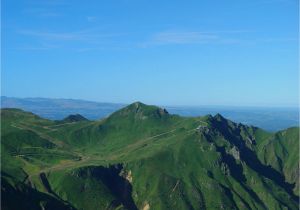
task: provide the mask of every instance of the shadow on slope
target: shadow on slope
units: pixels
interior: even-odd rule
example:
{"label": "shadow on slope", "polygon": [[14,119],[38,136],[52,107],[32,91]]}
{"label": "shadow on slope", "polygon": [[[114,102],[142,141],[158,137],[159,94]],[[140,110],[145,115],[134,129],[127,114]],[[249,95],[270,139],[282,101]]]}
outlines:
{"label": "shadow on slope", "polygon": [[1,182],[1,209],[6,210],[28,210],[35,209],[40,210],[38,209],[50,210],[54,209],[59,210],[75,210],[75,208],[68,204],[64,202],[45,193],[40,192],[22,183],[19,183],[14,186],[9,183],[4,177],[2,173]]}
{"label": "shadow on slope", "polygon": [[111,193],[118,199],[111,204],[111,208],[115,208],[113,207],[122,204],[126,209],[133,210],[138,210],[131,196],[132,192],[132,187],[129,181],[125,178],[121,176],[120,175],[121,172],[123,168],[121,164],[117,164],[119,165],[113,165],[107,168],[102,166],[97,166],[82,168],[79,170],[78,175],[83,178],[91,177],[100,180],[111,192]]}
{"label": "shadow on slope", "polygon": [[[254,151],[253,151],[247,146],[245,142],[240,136],[241,131],[239,127],[235,126],[236,127],[232,128],[228,125],[228,121],[220,115],[216,115],[212,121],[213,127],[217,129],[228,141],[237,147],[240,151],[240,157],[250,168],[266,178],[274,181],[278,185],[287,191],[294,201],[298,202],[299,197],[293,193],[294,184],[287,183],[283,175],[273,168],[265,165],[261,163]],[[239,179],[242,177],[235,177]]]}

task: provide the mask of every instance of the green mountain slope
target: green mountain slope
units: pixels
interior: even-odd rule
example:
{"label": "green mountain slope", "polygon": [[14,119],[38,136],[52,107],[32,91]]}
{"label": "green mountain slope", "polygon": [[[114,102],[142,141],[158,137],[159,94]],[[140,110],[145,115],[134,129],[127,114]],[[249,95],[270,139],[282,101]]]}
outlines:
{"label": "green mountain slope", "polygon": [[[156,209],[298,209],[299,201],[299,128],[292,128],[276,133],[269,133],[261,129],[231,122],[220,115],[190,118],[171,115],[164,109],[136,102],[114,113],[107,118],[100,121],[88,121],[80,116],[72,116],[63,121],[49,121],[32,114],[15,109],[1,109],[1,152],[2,160],[1,179],[3,184],[1,188],[3,209],[141,209],[145,210]],[[23,205],[27,200],[31,200],[30,204]]]}
{"label": "green mountain slope", "polygon": [[294,192],[296,194],[299,196],[299,163],[298,159],[299,153],[299,141],[293,140],[299,138],[299,128],[293,127],[295,128],[290,128],[276,133],[268,138],[259,145],[258,152],[258,156],[263,163],[271,166],[279,172],[284,175],[287,182],[291,183],[295,183]]}

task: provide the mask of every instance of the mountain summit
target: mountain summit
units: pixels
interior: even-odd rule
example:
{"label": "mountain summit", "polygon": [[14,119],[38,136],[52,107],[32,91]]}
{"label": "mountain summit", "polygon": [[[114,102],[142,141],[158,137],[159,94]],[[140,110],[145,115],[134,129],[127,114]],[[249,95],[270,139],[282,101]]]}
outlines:
{"label": "mountain summit", "polygon": [[79,114],[73,114],[75,115],[70,115],[63,119],[62,122],[67,122],[65,123],[71,122],[69,123],[73,122],[86,121],[88,121],[88,119],[87,119],[81,115]]}
{"label": "mountain summit", "polygon": [[169,114],[166,109],[163,109],[156,106],[148,105],[145,104],[140,102],[135,102],[116,112],[111,115],[110,117],[133,117],[140,120],[151,118],[158,118],[156,119],[163,118],[169,116]]}

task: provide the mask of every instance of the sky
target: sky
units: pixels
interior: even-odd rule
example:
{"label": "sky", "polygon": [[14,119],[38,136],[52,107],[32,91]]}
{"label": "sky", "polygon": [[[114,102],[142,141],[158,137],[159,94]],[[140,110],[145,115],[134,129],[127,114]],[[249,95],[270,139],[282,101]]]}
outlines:
{"label": "sky", "polygon": [[193,105],[260,106],[297,106],[299,98],[298,47],[298,0],[176,0],[88,0],[3,0],[2,4],[1,85],[1,95],[16,97],[38,97],[83,99],[104,102],[130,103],[138,100],[149,104],[166,105]]}

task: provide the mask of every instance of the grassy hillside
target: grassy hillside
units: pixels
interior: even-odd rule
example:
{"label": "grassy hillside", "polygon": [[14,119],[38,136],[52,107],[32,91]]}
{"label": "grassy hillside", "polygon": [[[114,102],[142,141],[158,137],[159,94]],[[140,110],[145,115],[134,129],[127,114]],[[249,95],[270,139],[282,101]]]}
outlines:
{"label": "grassy hillside", "polygon": [[[15,109],[1,109],[2,165],[1,178],[4,183],[1,188],[3,209],[142,209],[260,209],[298,209],[299,171],[299,128],[293,128],[275,133],[270,133],[257,128],[231,122],[220,115],[189,118],[169,114],[166,110],[136,102],[114,113],[101,121],[89,121],[78,115],[70,116],[62,121],[53,121],[42,119],[35,115]],[[24,205],[28,199],[32,200],[32,206]]]}
{"label": "grassy hillside", "polygon": [[299,139],[299,128],[293,127],[295,128],[290,128],[276,133],[268,138],[264,141],[263,141],[258,149],[258,155],[260,159],[264,164],[269,165],[284,175],[288,183],[295,183],[294,192],[296,194],[299,196],[299,158],[298,160],[299,154],[299,141],[295,141],[294,139]]}

